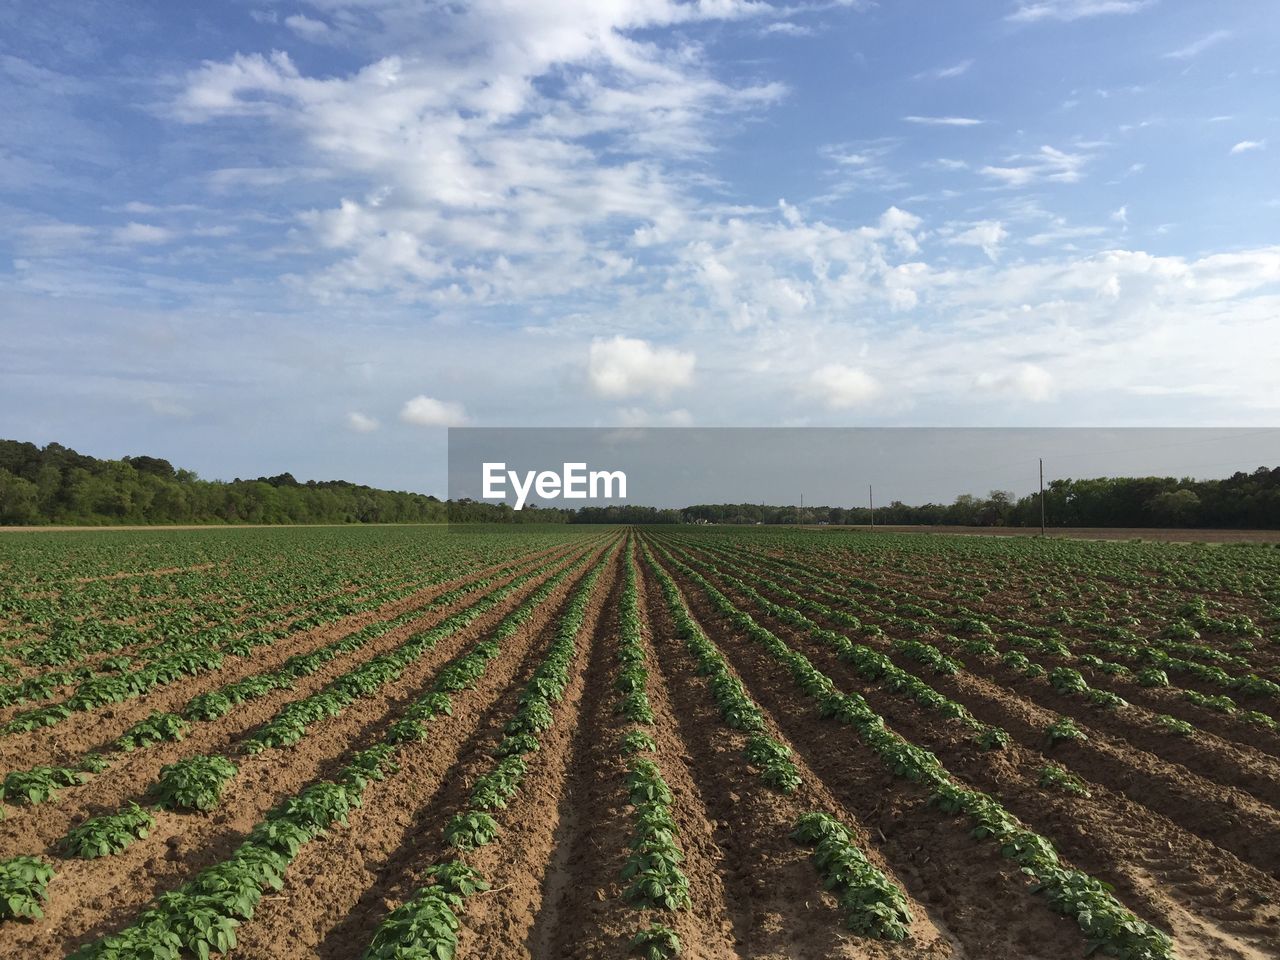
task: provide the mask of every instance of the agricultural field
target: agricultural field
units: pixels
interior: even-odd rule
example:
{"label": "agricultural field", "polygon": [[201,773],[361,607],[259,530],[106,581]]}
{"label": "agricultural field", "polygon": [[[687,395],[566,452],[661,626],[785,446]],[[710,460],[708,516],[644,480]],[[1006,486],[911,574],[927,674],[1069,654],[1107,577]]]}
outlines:
{"label": "agricultural field", "polygon": [[1209,545],[943,536],[782,528],[533,526],[286,528],[17,533],[0,538],[0,958],[240,958],[903,958],[1274,958],[1280,955],[1280,549],[1260,544]]}

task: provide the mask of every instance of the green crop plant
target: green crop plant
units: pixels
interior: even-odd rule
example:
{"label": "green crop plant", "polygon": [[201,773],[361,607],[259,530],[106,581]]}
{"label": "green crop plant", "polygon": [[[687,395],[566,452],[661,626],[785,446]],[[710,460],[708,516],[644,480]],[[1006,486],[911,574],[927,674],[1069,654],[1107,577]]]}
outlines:
{"label": "green crop plant", "polygon": [[126,808],[117,813],[94,817],[68,831],[60,844],[73,856],[90,859],[111,855],[121,852],[137,839],[145,838],[155,825],[154,817],[134,803],[130,803]]}
{"label": "green crop plant", "polygon": [[1165,714],[1161,714],[1156,717],[1159,724],[1168,732],[1177,736],[1188,737],[1192,736],[1195,732],[1195,727],[1191,724],[1183,720]]}
{"label": "green crop plant", "polygon": [[452,817],[445,827],[444,834],[446,842],[453,847],[463,850],[469,850],[492,843],[498,835],[498,825],[491,816],[482,812],[461,812]]}
{"label": "green crop plant", "polygon": [[1070,718],[1063,717],[1048,726],[1045,731],[1048,746],[1052,747],[1062,742],[1083,741],[1089,738],[1080,730]]}
{"label": "green crop plant", "polygon": [[13,771],[5,776],[0,792],[0,797],[10,802],[17,802],[34,805],[56,800],[60,788],[78,785],[88,779],[84,773],[64,767],[41,766],[24,771]]}
{"label": "green crop plant", "polygon": [[658,746],[652,735],[645,731],[633,729],[622,736],[619,749],[622,756],[627,757],[640,752],[656,752]]}
{"label": "green crop plant", "polygon": [[814,861],[825,888],[837,896],[846,927],[861,935],[900,942],[908,935],[912,917],[904,893],[853,844],[850,832],[835,818],[820,811],[800,816],[791,835],[796,842],[815,848]]}
{"label": "green crop plant", "polygon": [[224,785],[238,772],[234,763],[222,756],[194,756],[163,767],[153,792],[161,806],[169,809],[209,811],[218,805]]}
{"label": "green crop plant", "polygon": [[1080,778],[1054,763],[1049,763],[1042,766],[1039,771],[1038,784],[1043,787],[1052,787],[1082,797],[1090,797],[1091,793]]}
{"label": "green crop plant", "polygon": [[117,748],[129,752],[141,747],[145,747],[161,742],[182,740],[189,730],[189,724],[176,714],[154,711],[148,717],[134,725],[118,738],[115,744]]}
{"label": "green crop plant", "polygon": [[508,756],[499,761],[495,767],[476,781],[471,792],[470,801],[473,808],[484,811],[505,808],[509,799],[515,794],[526,771],[526,763],[521,756]]}
{"label": "green crop plant", "polygon": [[42,904],[47,897],[46,887],[55,874],[53,868],[40,859],[30,856],[17,856],[0,862],[0,919],[17,918],[43,918]]}
{"label": "green crop plant", "polygon": [[631,953],[638,955],[645,960],[669,960],[680,954],[681,943],[676,931],[667,926],[655,923],[639,931],[633,935],[628,944]]}

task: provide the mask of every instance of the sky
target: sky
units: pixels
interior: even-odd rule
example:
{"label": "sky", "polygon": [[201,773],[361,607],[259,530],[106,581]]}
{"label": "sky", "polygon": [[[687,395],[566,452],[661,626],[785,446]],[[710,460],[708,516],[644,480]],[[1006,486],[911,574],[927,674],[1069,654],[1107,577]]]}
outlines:
{"label": "sky", "polygon": [[110,457],[147,453],[220,479],[281,473],[443,493],[447,426],[1272,426],[1280,422],[1280,19],[1271,0],[1013,0],[845,2],[682,0],[355,0],[87,3],[16,0],[0,11],[0,435]]}

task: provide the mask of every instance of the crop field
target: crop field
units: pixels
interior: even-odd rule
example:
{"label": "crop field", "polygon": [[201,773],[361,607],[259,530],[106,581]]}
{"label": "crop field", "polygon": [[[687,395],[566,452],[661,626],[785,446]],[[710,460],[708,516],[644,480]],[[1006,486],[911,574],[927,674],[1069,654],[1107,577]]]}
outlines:
{"label": "crop field", "polygon": [[19,533],[0,538],[0,958],[241,958],[903,958],[1274,958],[1280,955],[1280,549],[1260,544],[1198,545],[726,527],[360,527]]}

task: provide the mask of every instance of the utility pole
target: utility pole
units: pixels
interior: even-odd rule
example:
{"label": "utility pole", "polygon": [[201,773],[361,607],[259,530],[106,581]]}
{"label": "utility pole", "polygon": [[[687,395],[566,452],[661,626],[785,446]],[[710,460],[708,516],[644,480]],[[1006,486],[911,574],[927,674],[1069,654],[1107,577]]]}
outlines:
{"label": "utility pole", "polygon": [[874,510],[874,503],[872,486],[869,484],[868,488],[870,520],[870,524],[873,528],[875,525]]}
{"label": "utility pole", "polygon": [[1045,506],[1044,483],[1043,458],[1039,458],[1039,465],[1040,501],[1040,520],[1041,534],[1042,538],[1046,536],[1045,525]]}

